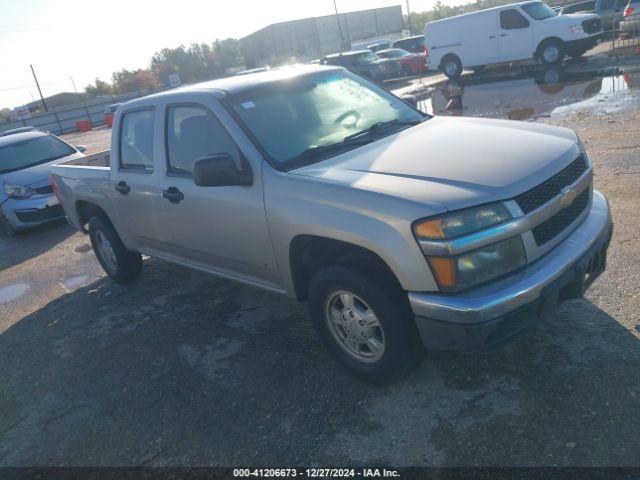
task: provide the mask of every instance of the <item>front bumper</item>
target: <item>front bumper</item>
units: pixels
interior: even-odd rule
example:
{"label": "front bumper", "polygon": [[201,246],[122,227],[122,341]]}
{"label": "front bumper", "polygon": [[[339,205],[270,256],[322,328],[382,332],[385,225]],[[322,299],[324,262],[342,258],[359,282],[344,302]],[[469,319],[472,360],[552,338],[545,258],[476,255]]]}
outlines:
{"label": "front bumper", "polygon": [[565,45],[567,53],[570,54],[584,52],[588,51],[599,43],[603,36],[603,32],[581,39],[565,41]]}
{"label": "front bumper", "polygon": [[456,294],[409,292],[409,299],[423,343],[429,349],[467,351],[478,350],[492,346],[537,323],[554,311],[561,300],[580,297],[597,276],[604,270],[606,253],[612,235],[612,222],[606,197],[594,190],[590,211],[583,222],[564,240],[540,259],[516,274],[495,282]]}
{"label": "front bumper", "polygon": [[9,223],[14,230],[20,230],[33,227],[63,218],[65,214],[55,194],[49,194],[47,195],[36,195],[27,199],[14,199],[10,198],[3,203],[1,207],[3,212]]}

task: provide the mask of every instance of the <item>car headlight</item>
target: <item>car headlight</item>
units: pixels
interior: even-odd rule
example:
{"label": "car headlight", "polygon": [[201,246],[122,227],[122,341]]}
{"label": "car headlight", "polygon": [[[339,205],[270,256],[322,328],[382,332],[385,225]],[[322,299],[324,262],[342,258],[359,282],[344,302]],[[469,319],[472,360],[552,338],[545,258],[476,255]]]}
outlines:
{"label": "car headlight", "polygon": [[570,32],[573,34],[580,34],[584,33],[582,26],[578,25],[573,25],[569,27]]}
{"label": "car headlight", "polygon": [[[504,275],[526,265],[526,254],[520,236],[516,236],[457,256],[435,256],[425,255],[440,288],[445,291],[459,291]],[[505,222],[513,218],[503,203],[496,203],[450,213],[437,218],[428,219],[417,222],[414,226],[414,232],[418,241],[445,241],[469,235]]]}
{"label": "car headlight", "polygon": [[31,188],[15,184],[5,183],[4,185],[4,189],[7,195],[12,198],[17,199],[24,199],[29,198],[38,193]]}
{"label": "car headlight", "polygon": [[459,291],[481,284],[509,273],[522,267],[526,264],[526,256],[523,244],[519,235],[456,257],[426,257],[441,289],[447,291]]}
{"label": "car headlight", "polygon": [[467,235],[490,227],[512,219],[512,216],[503,203],[497,203],[463,210],[445,215],[441,217],[419,221],[414,226],[414,231],[418,240],[447,240]]}

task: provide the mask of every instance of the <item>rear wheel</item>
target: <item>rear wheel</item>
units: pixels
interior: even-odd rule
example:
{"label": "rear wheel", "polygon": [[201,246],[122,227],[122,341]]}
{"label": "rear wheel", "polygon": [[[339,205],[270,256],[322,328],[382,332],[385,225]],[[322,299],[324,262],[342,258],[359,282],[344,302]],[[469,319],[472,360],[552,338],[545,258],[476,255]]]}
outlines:
{"label": "rear wheel", "polygon": [[142,258],[140,253],[127,250],[122,241],[113,227],[109,222],[100,217],[92,217],[89,222],[89,234],[92,246],[96,256],[99,262],[107,274],[118,283],[127,283],[136,279],[140,274],[142,267]]}
{"label": "rear wheel", "polygon": [[410,371],[420,360],[423,352],[409,309],[385,288],[359,273],[347,267],[333,266],[322,270],[315,274],[309,286],[309,306],[311,318],[324,344],[340,363],[352,373],[367,380],[382,384],[389,383],[400,378]]}
{"label": "rear wheel", "polygon": [[548,40],[542,43],[539,49],[539,57],[542,62],[546,65],[556,65],[560,63],[563,59],[565,55],[565,51],[564,44],[559,40],[551,39],[553,40]]}
{"label": "rear wheel", "polygon": [[447,55],[442,59],[441,69],[446,76],[450,78],[455,78],[459,77],[462,72],[462,66],[459,58],[455,55]]}

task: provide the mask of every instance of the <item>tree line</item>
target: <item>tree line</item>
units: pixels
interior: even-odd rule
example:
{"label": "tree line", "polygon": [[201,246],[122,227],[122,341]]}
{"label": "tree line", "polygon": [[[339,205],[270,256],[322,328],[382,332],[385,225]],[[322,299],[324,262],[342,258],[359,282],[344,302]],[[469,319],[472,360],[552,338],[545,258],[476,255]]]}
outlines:
{"label": "tree line", "polygon": [[147,68],[132,70],[125,69],[114,72],[110,82],[96,78],[94,82],[85,88],[86,93],[94,95],[109,95],[122,94],[145,90],[155,90],[169,83],[169,76],[175,73],[179,74],[181,81],[185,83],[193,83],[220,77],[225,75],[229,68],[242,65],[243,61],[238,40],[231,38],[221,40],[217,40],[210,44],[203,43],[199,44],[194,43],[188,47],[164,48],[153,55]]}

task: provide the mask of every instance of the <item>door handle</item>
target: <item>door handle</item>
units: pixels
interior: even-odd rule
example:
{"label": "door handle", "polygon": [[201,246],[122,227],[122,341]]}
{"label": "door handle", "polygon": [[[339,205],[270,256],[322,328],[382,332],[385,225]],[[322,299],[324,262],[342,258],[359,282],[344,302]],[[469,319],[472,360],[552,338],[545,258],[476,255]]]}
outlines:
{"label": "door handle", "polygon": [[500,33],[500,37],[505,37],[508,35],[504,33],[502,33],[501,35]]}
{"label": "door handle", "polygon": [[114,189],[123,195],[127,195],[131,190],[130,186],[125,182],[124,181],[120,181],[119,183],[115,185]]}
{"label": "door handle", "polygon": [[168,188],[168,189],[163,191],[162,196],[166,199],[173,203],[178,203],[184,199],[184,194],[177,189],[179,188],[173,186]]}
{"label": "door handle", "polygon": [[492,35],[487,38],[491,39],[495,39],[496,37],[496,35]]}

